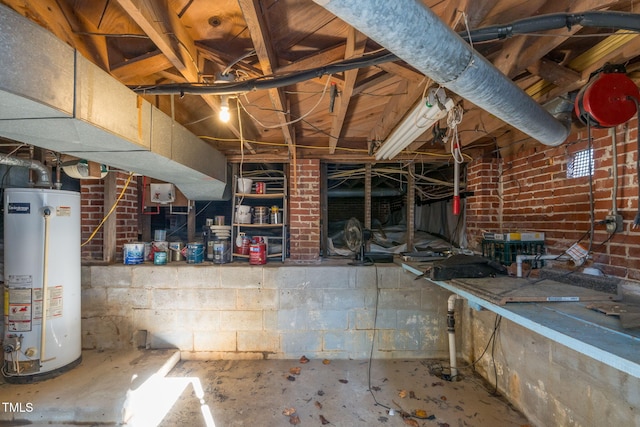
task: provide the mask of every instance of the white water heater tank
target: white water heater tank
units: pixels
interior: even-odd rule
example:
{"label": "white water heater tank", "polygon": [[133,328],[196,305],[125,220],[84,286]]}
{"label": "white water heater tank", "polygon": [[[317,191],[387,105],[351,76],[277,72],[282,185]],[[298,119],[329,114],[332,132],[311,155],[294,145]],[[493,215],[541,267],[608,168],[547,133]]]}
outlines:
{"label": "white water heater tank", "polygon": [[76,192],[45,189],[12,189],[5,189],[4,208],[5,287],[4,292],[4,339],[3,346],[4,358],[3,373],[8,382],[30,382],[52,377],[79,364],[81,359],[81,303],[80,194]]}

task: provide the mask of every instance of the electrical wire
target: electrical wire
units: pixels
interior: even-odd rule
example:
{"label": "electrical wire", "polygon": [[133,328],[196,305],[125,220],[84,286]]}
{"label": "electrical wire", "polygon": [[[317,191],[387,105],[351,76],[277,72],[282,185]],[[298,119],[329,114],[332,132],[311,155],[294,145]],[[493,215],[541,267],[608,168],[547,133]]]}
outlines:
{"label": "electrical wire", "polygon": [[[324,98],[326,94],[327,89],[331,80],[331,75],[329,75],[326,82],[320,97],[314,106],[308,111],[301,116],[296,119],[283,123],[276,124],[272,125],[268,125],[264,124],[247,110],[246,106],[238,98],[238,102],[242,107],[243,110],[257,123],[262,127],[269,129],[279,128],[283,126],[287,126],[298,122],[303,120],[313,112],[320,104]],[[278,111],[278,112],[286,115],[288,113],[284,111]]]}
{"label": "electrical wire", "polygon": [[124,195],[132,178],[133,178],[134,174],[130,173],[118,197],[111,207],[109,211],[103,218],[86,241],[80,245],[82,247],[89,243],[95,236],[99,230],[113,212]]}

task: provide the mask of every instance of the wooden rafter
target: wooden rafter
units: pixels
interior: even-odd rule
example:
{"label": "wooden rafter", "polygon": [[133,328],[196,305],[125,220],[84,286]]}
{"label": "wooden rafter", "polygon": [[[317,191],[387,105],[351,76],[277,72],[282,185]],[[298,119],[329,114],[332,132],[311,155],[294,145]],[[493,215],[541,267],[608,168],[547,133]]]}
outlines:
{"label": "wooden rafter", "polygon": [[[271,44],[264,18],[260,10],[260,6],[258,0],[238,0],[249,30],[262,70],[264,74],[272,74],[277,65],[277,56]],[[280,88],[268,89],[269,95],[280,124],[284,140],[291,151],[294,141],[291,126],[288,125],[287,104],[287,100],[284,91]]]}
{"label": "wooden rafter", "polygon": [[[344,123],[353,91],[355,86],[358,73],[358,69],[354,69],[345,72],[344,86],[335,109],[335,114],[333,117],[329,140],[329,153],[334,154]],[[347,39],[347,46],[345,54],[345,59],[362,56],[366,45],[367,37],[350,27]]]}
{"label": "wooden rafter", "polygon": [[[169,8],[168,0],[116,0],[120,5],[150,38],[159,49],[187,81],[192,82],[200,81],[196,63],[194,59],[196,50],[194,43],[187,31],[180,22],[176,14]],[[210,106],[216,114],[220,111],[219,99],[211,95],[202,95],[202,99]],[[240,137],[240,130],[230,122],[226,125],[236,136]],[[244,145],[250,152],[255,153],[255,149],[245,140]]]}

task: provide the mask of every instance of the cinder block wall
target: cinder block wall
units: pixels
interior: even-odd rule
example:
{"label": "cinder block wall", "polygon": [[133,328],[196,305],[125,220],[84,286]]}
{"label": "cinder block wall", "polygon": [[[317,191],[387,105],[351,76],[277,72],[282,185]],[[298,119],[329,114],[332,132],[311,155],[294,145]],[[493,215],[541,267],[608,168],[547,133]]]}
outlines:
{"label": "cinder block wall", "polygon": [[[475,366],[478,372],[487,379],[490,384],[495,385],[494,361],[498,379],[498,391],[523,412],[534,426],[640,426],[640,380],[557,343],[503,318],[496,336],[495,347],[489,346],[488,350]],[[461,311],[462,320],[455,328],[462,341],[462,352],[466,361],[474,361],[481,356],[493,332],[496,315],[488,311],[476,311],[468,308],[467,303]]]}
{"label": "cinder block wall", "polygon": [[299,266],[268,264],[264,266],[208,265],[177,264],[162,266],[147,265],[133,266],[116,265],[83,267],[82,304],[82,322],[83,344],[84,349],[130,348],[137,342],[152,348],[177,347],[186,359],[300,358],[303,354],[310,358],[369,358],[375,325],[374,358],[447,358],[446,309],[448,293],[423,281],[414,281],[415,276],[394,265],[357,267],[351,266]]}

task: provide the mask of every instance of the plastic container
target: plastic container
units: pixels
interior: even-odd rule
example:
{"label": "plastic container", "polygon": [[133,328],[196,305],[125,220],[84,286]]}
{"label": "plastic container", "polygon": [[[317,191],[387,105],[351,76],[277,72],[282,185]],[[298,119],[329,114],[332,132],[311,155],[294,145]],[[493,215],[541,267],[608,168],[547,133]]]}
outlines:
{"label": "plastic container", "polygon": [[154,233],[154,241],[158,242],[161,241],[165,241],[166,239],[166,230],[155,230]]}
{"label": "plastic container", "polygon": [[238,178],[237,183],[237,192],[240,193],[244,193],[246,194],[251,193],[253,180],[246,178]]}

